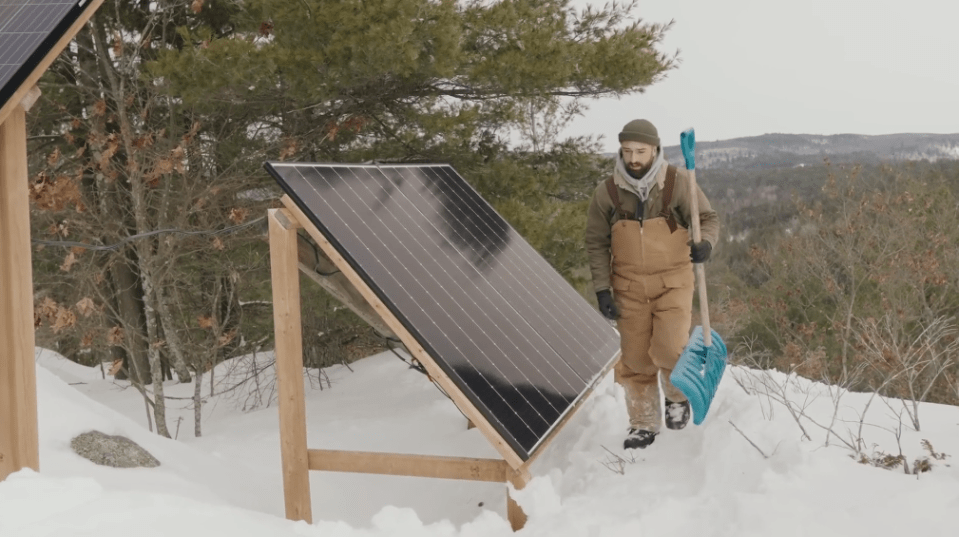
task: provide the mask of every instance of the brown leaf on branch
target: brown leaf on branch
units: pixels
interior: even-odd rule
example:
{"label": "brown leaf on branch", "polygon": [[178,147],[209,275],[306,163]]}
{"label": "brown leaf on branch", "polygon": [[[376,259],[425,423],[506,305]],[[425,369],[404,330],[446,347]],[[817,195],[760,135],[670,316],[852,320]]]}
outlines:
{"label": "brown leaf on branch", "polygon": [[339,131],[340,127],[336,122],[331,121],[326,125],[327,130],[327,134],[325,138],[331,140],[329,141],[334,141]]}
{"label": "brown leaf on branch", "polygon": [[66,221],[56,224],[56,229],[55,233],[61,237],[65,238],[69,236],[70,229]]}
{"label": "brown leaf on branch", "polygon": [[240,224],[245,221],[248,215],[248,210],[243,208],[233,208],[230,213],[229,219],[236,224]]}
{"label": "brown leaf on branch", "polygon": [[94,337],[95,333],[93,332],[89,332],[83,336],[80,342],[81,348],[89,348],[93,346]]}
{"label": "brown leaf on branch", "polygon": [[106,147],[101,154],[98,160],[98,165],[101,170],[108,168],[111,158],[115,155],[119,148],[119,142],[116,135],[111,135],[107,141]]}
{"label": "brown leaf on branch", "polygon": [[42,303],[39,304],[35,309],[37,314],[41,317],[51,321],[54,319],[59,308],[58,303],[49,297],[45,297]]}
{"label": "brown leaf on branch", "polygon": [[205,329],[209,329],[213,327],[214,323],[212,316],[201,316],[197,318],[199,326]]}
{"label": "brown leaf on branch", "polygon": [[72,266],[78,262],[77,256],[71,251],[65,258],[63,262],[60,267],[60,270],[64,272],[70,272]]}
{"label": "brown leaf on branch", "polygon": [[225,246],[222,240],[218,237],[214,237],[212,243],[213,248],[219,251],[221,251],[225,250]]}
{"label": "brown leaf on branch", "polygon": [[194,0],[191,5],[191,9],[194,13],[198,14],[202,11],[204,4],[204,0]]}
{"label": "brown leaf on branch", "polygon": [[57,312],[56,316],[51,325],[54,333],[57,333],[64,329],[74,326],[77,320],[76,315],[68,309],[64,308],[59,308]]}
{"label": "brown leaf on branch", "polygon": [[201,124],[199,121],[195,121],[191,127],[190,131],[182,137],[183,142],[190,143],[196,135],[200,128]]}
{"label": "brown leaf on branch", "polygon": [[53,152],[50,153],[47,158],[47,163],[51,166],[55,166],[59,162],[61,154],[59,148],[55,148]]}
{"label": "brown leaf on branch", "polygon": [[52,179],[45,174],[41,174],[30,186],[30,197],[39,210],[60,211],[65,209],[68,204],[75,204],[78,208],[82,205],[81,200],[82,196],[76,180],[67,176],[62,176]]}
{"label": "brown leaf on branch", "polygon": [[284,160],[295,155],[298,149],[298,143],[296,139],[289,138],[284,144],[284,146],[281,150],[279,156],[279,160]]}
{"label": "brown leaf on branch", "polygon": [[148,132],[141,136],[136,138],[133,142],[133,147],[140,149],[152,146],[153,144],[153,134]]}
{"label": "brown leaf on branch", "polygon": [[89,297],[85,297],[76,303],[75,307],[80,314],[84,317],[88,317],[96,311],[95,303]]}
{"label": "brown leaf on branch", "polygon": [[106,101],[101,99],[96,102],[93,107],[94,116],[102,116],[106,113],[107,107]]}
{"label": "brown leaf on branch", "polygon": [[237,332],[234,330],[220,336],[218,339],[218,346],[222,347],[229,344],[235,337]]}
{"label": "brown leaf on branch", "polygon": [[171,159],[164,159],[157,162],[154,172],[154,175],[164,175],[170,173],[173,169],[174,165]]}
{"label": "brown leaf on branch", "polygon": [[123,327],[115,326],[110,328],[107,334],[107,341],[109,345],[116,346],[122,346],[124,342],[124,332]]}
{"label": "brown leaf on branch", "polygon": [[115,55],[118,57],[123,55],[123,42],[121,34],[117,31],[114,36],[113,50]]}

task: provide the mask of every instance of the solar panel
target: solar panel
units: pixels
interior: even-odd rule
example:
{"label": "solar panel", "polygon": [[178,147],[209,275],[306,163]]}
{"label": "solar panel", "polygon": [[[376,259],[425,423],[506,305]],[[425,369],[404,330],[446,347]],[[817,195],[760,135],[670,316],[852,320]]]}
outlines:
{"label": "solar panel", "polygon": [[519,456],[526,461],[545,437],[597,379],[619,351],[618,336],[609,324],[449,165],[342,165],[270,162],[264,166],[308,217]]}
{"label": "solar panel", "polygon": [[89,0],[0,0],[0,107],[3,107],[83,12]]}

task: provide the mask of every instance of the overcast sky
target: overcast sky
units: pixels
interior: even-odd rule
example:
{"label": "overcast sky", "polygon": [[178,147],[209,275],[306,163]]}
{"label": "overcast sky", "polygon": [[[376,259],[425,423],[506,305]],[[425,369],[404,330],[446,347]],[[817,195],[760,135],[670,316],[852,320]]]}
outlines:
{"label": "overcast sky", "polygon": [[[647,118],[657,126],[664,145],[677,145],[680,131],[694,126],[697,140],[709,141],[773,133],[843,134],[959,133],[959,3],[949,0],[709,0],[641,1],[635,14],[647,22],[676,22],[659,49],[667,53],[680,52],[681,63],[665,80],[648,88],[644,94],[592,102],[585,116],[572,122],[565,135],[604,134],[604,150],[611,151],[618,147],[617,132],[630,119]],[[602,0],[572,0],[575,6],[602,5]]]}

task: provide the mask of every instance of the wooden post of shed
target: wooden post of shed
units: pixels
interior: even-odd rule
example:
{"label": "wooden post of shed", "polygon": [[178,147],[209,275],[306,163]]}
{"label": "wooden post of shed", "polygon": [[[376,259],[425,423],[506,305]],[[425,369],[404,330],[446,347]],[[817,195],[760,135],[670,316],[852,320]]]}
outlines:
{"label": "wooden post of shed", "polygon": [[26,111],[39,96],[39,91],[35,86],[0,125],[0,482],[12,473],[24,468],[39,470],[39,448],[36,376],[34,355],[33,296],[26,134]]}

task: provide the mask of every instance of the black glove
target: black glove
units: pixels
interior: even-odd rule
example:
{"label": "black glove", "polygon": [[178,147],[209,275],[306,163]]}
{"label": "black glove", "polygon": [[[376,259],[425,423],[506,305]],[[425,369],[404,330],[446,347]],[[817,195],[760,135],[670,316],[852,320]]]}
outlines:
{"label": "black glove", "polygon": [[695,242],[691,241],[688,243],[690,247],[690,256],[693,263],[705,263],[710,257],[711,250],[712,246],[708,241],[704,240],[700,242]]}
{"label": "black glove", "polygon": [[608,319],[612,320],[616,320],[619,315],[618,311],[612,297],[611,292],[607,289],[597,292],[597,298],[599,310],[602,315]]}

